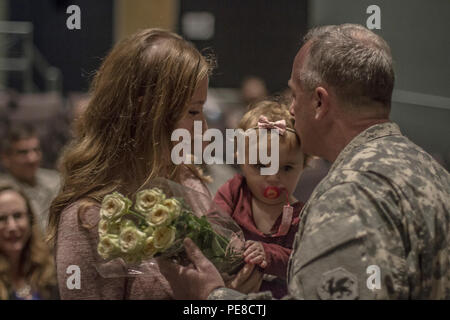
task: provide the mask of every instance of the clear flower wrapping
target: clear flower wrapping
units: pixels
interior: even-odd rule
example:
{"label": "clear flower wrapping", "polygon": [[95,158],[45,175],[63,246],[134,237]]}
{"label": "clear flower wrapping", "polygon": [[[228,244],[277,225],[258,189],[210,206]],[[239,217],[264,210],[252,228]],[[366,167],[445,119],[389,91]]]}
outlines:
{"label": "clear flower wrapping", "polygon": [[160,178],[153,180],[137,192],[135,197],[134,202],[117,192],[107,195],[103,199],[98,226],[99,240],[97,250],[103,261],[95,266],[102,277],[118,277],[145,274],[149,269],[158,267],[153,258],[160,256],[176,260],[180,265],[188,262],[183,245],[183,239],[188,236],[194,241],[204,254],[217,268],[222,274],[233,275],[243,266],[244,237],[242,231],[232,218],[217,208],[212,200],[206,195],[166,179]]}

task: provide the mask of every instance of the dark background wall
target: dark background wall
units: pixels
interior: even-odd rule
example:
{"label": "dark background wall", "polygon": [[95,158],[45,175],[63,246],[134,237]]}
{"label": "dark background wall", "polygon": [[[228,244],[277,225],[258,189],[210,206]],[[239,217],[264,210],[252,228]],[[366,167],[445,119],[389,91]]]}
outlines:
{"label": "dark background wall", "polygon": [[[98,67],[102,59],[111,47],[113,42],[113,9],[114,1],[108,0],[9,0],[9,7],[8,20],[19,21],[31,21],[34,26],[34,43],[51,65],[58,67],[64,76],[63,83],[64,92],[86,90],[89,84],[90,76]],[[78,5],[81,9],[81,30],[69,30],[66,26],[66,20],[70,15],[65,12],[69,5]],[[35,82],[42,88],[42,79],[36,78]],[[17,82],[13,74],[11,82]]]}
{"label": "dark background wall", "polygon": [[247,75],[255,75],[261,77],[267,82],[268,88],[272,92],[285,89],[290,76],[293,59],[300,46],[302,37],[305,33],[307,26],[307,1],[299,0],[281,0],[277,1],[269,0],[228,0],[222,1],[200,0],[181,0],[179,6],[179,15],[178,32],[182,34],[181,25],[181,18],[185,12],[193,11],[210,12],[215,16],[215,33],[212,39],[205,41],[193,41],[200,49],[212,47],[217,57],[219,66],[211,80],[211,87],[239,87],[243,77]]}
{"label": "dark background wall", "polygon": [[381,12],[381,30],[373,30],[385,39],[391,47],[396,77],[391,114],[391,119],[398,123],[404,134],[434,156],[449,169],[450,165],[450,41],[448,33],[450,29],[449,13],[450,9],[450,0],[433,0],[429,1],[417,0],[400,1],[382,0],[342,0],[338,1],[330,0],[309,0],[308,23],[310,27],[329,24],[354,23],[366,25],[366,20],[371,15],[366,13],[367,7],[374,4],[379,5]]}
{"label": "dark background wall", "polygon": [[[441,155],[448,168],[450,164],[450,43],[448,35],[450,24],[448,17],[450,1],[446,0],[423,1],[419,0],[400,1],[378,0],[278,0],[180,0],[173,4],[173,9],[165,13],[177,17],[178,23],[174,31],[182,33],[181,20],[184,13],[194,11],[209,12],[215,16],[215,32],[213,37],[206,41],[193,41],[199,49],[210,48],[215,52],[219,66],[210,82],[210,87],[238,88],[246,75],[261,76],[266,82],[271,93],[285,89],[290,75],[293,58],[300,46],[302,37],[308,27],[326,24],[357,23],[364,25],[369,15],[365,12],[369,5],[377,4],[381,9],[381,30],[374,30],[390,43],[395,63],[396,81],[392,111],[392,118],[410,138],[431,153]],[[87,90],[93,73],[113,44],[114,38],[114,8],[117,0],[4,0],[8,2],[7,20],[30,21],[34,24],[34,43],[51,64],[62,70],[64,92]],[[67,30],[66,25],[66,9],[71,3],[81,7],[81,30]],[[164,10],[155,13],[154,8],[161,8],[160,0],[149,0],[152,4],[151,10],[156,18],[164,15]],[[126,0],[121,12],[138,3]],[[144,21],[153,19],[149,15],[142,13]],[[418,93],[424,99],[415,99]],[[43,82],[36,79],[38,85]]]}

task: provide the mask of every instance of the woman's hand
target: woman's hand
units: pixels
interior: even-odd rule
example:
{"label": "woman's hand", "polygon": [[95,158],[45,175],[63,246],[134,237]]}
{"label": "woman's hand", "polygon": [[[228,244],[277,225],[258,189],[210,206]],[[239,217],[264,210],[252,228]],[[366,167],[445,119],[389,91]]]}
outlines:
{"label": "woman's hand", "polygon": [[267,263],[266,256],[264,249],[264,248],[261,242],[253,241],[250,240],[245,242],[245,246],[244,257],[245,262],[249,264],[258,265],[262,268],[263,268],[267,267]]}

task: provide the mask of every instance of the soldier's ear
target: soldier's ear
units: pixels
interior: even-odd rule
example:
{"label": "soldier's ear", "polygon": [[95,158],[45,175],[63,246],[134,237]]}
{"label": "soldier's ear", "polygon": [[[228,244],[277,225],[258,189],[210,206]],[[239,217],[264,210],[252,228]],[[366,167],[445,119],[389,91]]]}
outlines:
{"label": "soldier's ear", "polygon": [[330,107],[330,96],[327,90],[323,87],[317,87],[314,91],[313,96],[315,105],[315,109],[314,111],[315,113],[314,118],[317,120],[322,120],[326,115],[329,111]]}

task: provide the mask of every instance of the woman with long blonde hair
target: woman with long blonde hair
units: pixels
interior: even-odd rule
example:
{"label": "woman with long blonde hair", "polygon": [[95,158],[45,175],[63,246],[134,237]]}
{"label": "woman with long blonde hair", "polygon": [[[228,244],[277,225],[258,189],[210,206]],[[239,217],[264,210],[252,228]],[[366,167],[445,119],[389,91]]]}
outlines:
{"label": "woman with long blonde hair", "polygon": [[13,185],[3,182],[0,186],[0,300],[15,299],[28,300],[57,299],[58,295],[53,257],[35,220],[29,201],[22,191]]}
{"label": "woman with long blonde hair", "polygon": [[[66,299],[168,299],[172,297],[169,285],[158,271],[151,272],[144,277],[122,278],[101,278],[94,266],[102,260],[96,252],[98,238],[96,225],[98,221],[101,200],[106,194],[117,191],[131,198],[143,184],[155,177],[165,177],[209,195],[201,171],[187,165],[176,165],[171,162],[171,132],[179,127],[193,132],[193,121],[202,121],[206,129],[202,108],[205,101],[211,65],[194,46],[177,35],[160,29],[147,29],[132,35],[115,46],[106,58],[95,76],[91,89],[91,99],[85,111],[78,120],[75,138],[65,151],[61,159],[62,189],[50,207],[49,240],[55,244],[57,269],[61,298]],[[80,287],[67,288],[68,268],[74,265],[80,268]]]}

